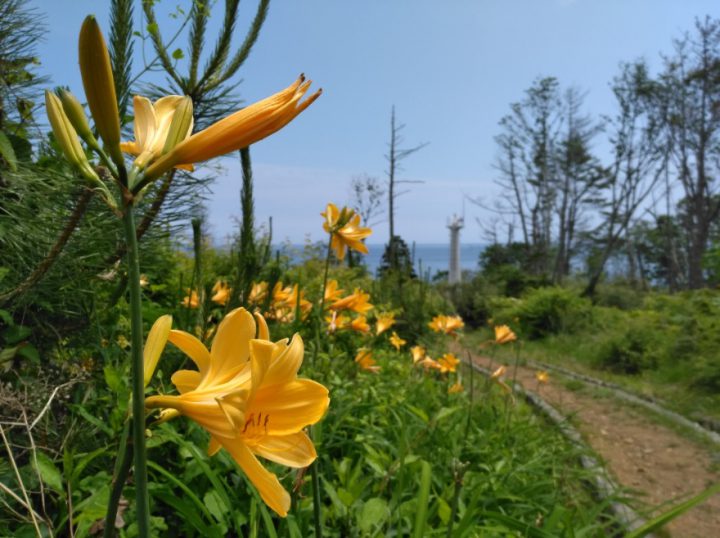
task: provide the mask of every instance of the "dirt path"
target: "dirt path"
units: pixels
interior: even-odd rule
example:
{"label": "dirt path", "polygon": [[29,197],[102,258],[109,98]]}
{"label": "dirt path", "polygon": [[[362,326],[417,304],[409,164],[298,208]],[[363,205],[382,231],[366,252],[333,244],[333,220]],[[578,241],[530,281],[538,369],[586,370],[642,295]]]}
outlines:
{"label": "dirt path", "polygon": [[[639,501],[635,506],[642,511],[648,506],[656,506],[667,502],[674,504],[680,496],[684,498],[700,492],[712,484],[720,481],[720,450],[714,454],[670,429],[657,423],[625,404],[610,397],[603,397],[584,391],[574,391],[567,388],[564,380],[550,375],[549,383],[540,385],[535,376],[536,370],[526,367],[518,367],[516,380],[530,391],[539,392],[540,396],[564,415],[573,417],[572,421],[582,434],[588,443],[604,462],[619,484],[631,490]],[[720,496],[716,495],[669,524],[667,529],[674,538],[707,538],[720,537]],[[489,359],[475,358],[478,364],[489,369],[497,367],[498,363],[491,364]],[[513,366],[507,366],[507,379],[512,379]]]}

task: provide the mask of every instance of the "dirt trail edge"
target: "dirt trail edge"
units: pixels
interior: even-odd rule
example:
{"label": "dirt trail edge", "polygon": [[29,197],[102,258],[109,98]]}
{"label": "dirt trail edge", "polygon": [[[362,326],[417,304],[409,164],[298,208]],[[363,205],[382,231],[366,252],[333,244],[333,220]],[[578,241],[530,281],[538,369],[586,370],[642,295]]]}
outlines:
{"label": "dirt trail edge", "polygon": [[[657,506],[664,503],[675,504],[680,498],[685,499],[720,481],[718,455],[647,417],[625,403],[614,398],[567,389],[564,378],[551,374],[548,384],[540,384],[535,377],[537,370],[526,366],[518,366],[516,379],[527,391],[535,393],[571,420],[620,485],[630,490],[638,500],[635,506],[643,511],[649,506]],[[716,495],[670,523],[666,529],[675,538],[703,538],[720,537],[720,496]],[[491,370],[501,364],[476,355],[473,359],[480,366]],[[506,363],[507,369],[506,378],[512,381],[514,366]]]}

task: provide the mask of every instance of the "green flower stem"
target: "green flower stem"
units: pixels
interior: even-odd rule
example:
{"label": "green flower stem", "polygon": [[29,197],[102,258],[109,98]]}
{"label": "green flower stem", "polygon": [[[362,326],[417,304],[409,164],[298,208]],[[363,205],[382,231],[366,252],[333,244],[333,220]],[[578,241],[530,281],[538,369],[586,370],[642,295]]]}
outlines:
{"label": "green flower stem", "polygon": [[145,438],[144,379],[143,354],[143,333],[138,245],[136,235],[136,229],[133,202],[126,203],[123,219],[126,237],[130,302],[132,371],[132,431],[134,458],[134,475],[139,538],[145,538],[149,536],[149,500],[147,478],[147,468]]}
{"label": "green flower stem", "polygon": [[318,465],[318,458],[310,466],[311,479],[313,498],[313,515],[315,531],[315,538],[322,538],[321,504]]}
{"label": "green flower stem", "polygon": [[325,304],[325,293],[328,279],[329,271],[329,267],[331,255],[332,235],[331,233],[328,242],[328,247],[327,247],[325,264],[323,282],[321,300],[320,304],[320,308],[321,322],[322,318]]}
{"label": "green flower stem", "polygon": [[124,425],[120,443],[118,449],[118,456],[116,461],[106,515],[103,533],[103,538],[112,538],[114,535],[115,522],[119,504],[124,486],[132,463],[132,444],[128,442],[131,420],[127,419]]}
{"label": "green flower stem", "polygon": [[[321,502],[320,497],[319,472],[318,468],[319,464],[317,458],[310,466],[311,481],[313,498],[313,516],[316,538],[322,538]],[[315,367],[320,344],[320,331],[323,323],[323,319],[325,302],[325,294],[328,278],[331,253],[331,243],[332,235],[330,235],[326,256],[323,284],[321,292],[319,322],[316,327],[315,340],[315,345],[313,351],[313,359],[312,363]],[[311,427],[310,432],[312,437],[313,432]]]}

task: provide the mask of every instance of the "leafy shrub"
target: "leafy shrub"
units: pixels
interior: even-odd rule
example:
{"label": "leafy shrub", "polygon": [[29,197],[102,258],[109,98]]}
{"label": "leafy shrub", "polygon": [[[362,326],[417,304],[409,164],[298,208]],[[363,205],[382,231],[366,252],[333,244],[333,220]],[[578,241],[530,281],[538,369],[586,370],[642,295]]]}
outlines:
{"label": "leafy shrub", "polygon": [[487,320],[492,314],[492,297],[496,290],[482,275],[477,275],[472,280],[453,285],[449,285],[441,286],[442,293],[449,298],[458,313],[469,327],[475,328],[484,326]]}
{"label": "leafy shrub", "polygon": [[598,287],[594,298],[595,304],[599,306],[612,307],[627,311],[642,308],[644,293],[628,285],[614,284],[610,285],[602,285]]}
{"label": "leafy shrub", "polygon": [[514,317],[518,319],[523,335],[530,339],[538,339],[550,334],[575,331],[584,325],[590,318],[591,306],[589,300],[578,297],[572,290],[556,287],[547,287],[533,290],[527,294],[523,300],[519,302]]}
{"label": "leafy shrub", "polygon": [[596,367],[617,373],[635,375],[643,371],[657,366],[657,358],[651,349],[652,331],[644,331],[632,326],[600,343],[594,362]]}
{"label": "leafy shrub", "polygon": [[703,357],[695,361],[694,366],[695,373],[691,381],[691,387],[710,394],[717,394],[720,390],[720,362],[717,357],[713,360]]}

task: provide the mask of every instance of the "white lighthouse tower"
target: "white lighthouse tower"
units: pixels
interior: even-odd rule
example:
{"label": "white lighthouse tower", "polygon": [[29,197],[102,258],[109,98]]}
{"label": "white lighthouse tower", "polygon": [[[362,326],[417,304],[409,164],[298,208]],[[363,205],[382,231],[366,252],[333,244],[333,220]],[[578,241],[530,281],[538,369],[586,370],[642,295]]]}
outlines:
{"label": "white lighthouse tower", "polygon": [[450,231],[450,255],[448,281],[451,284],[456,284],[461,282],[460,249],[460,231],[464,224],[464,218],[454,215],[452,219],[448,222],[447,226]]}

